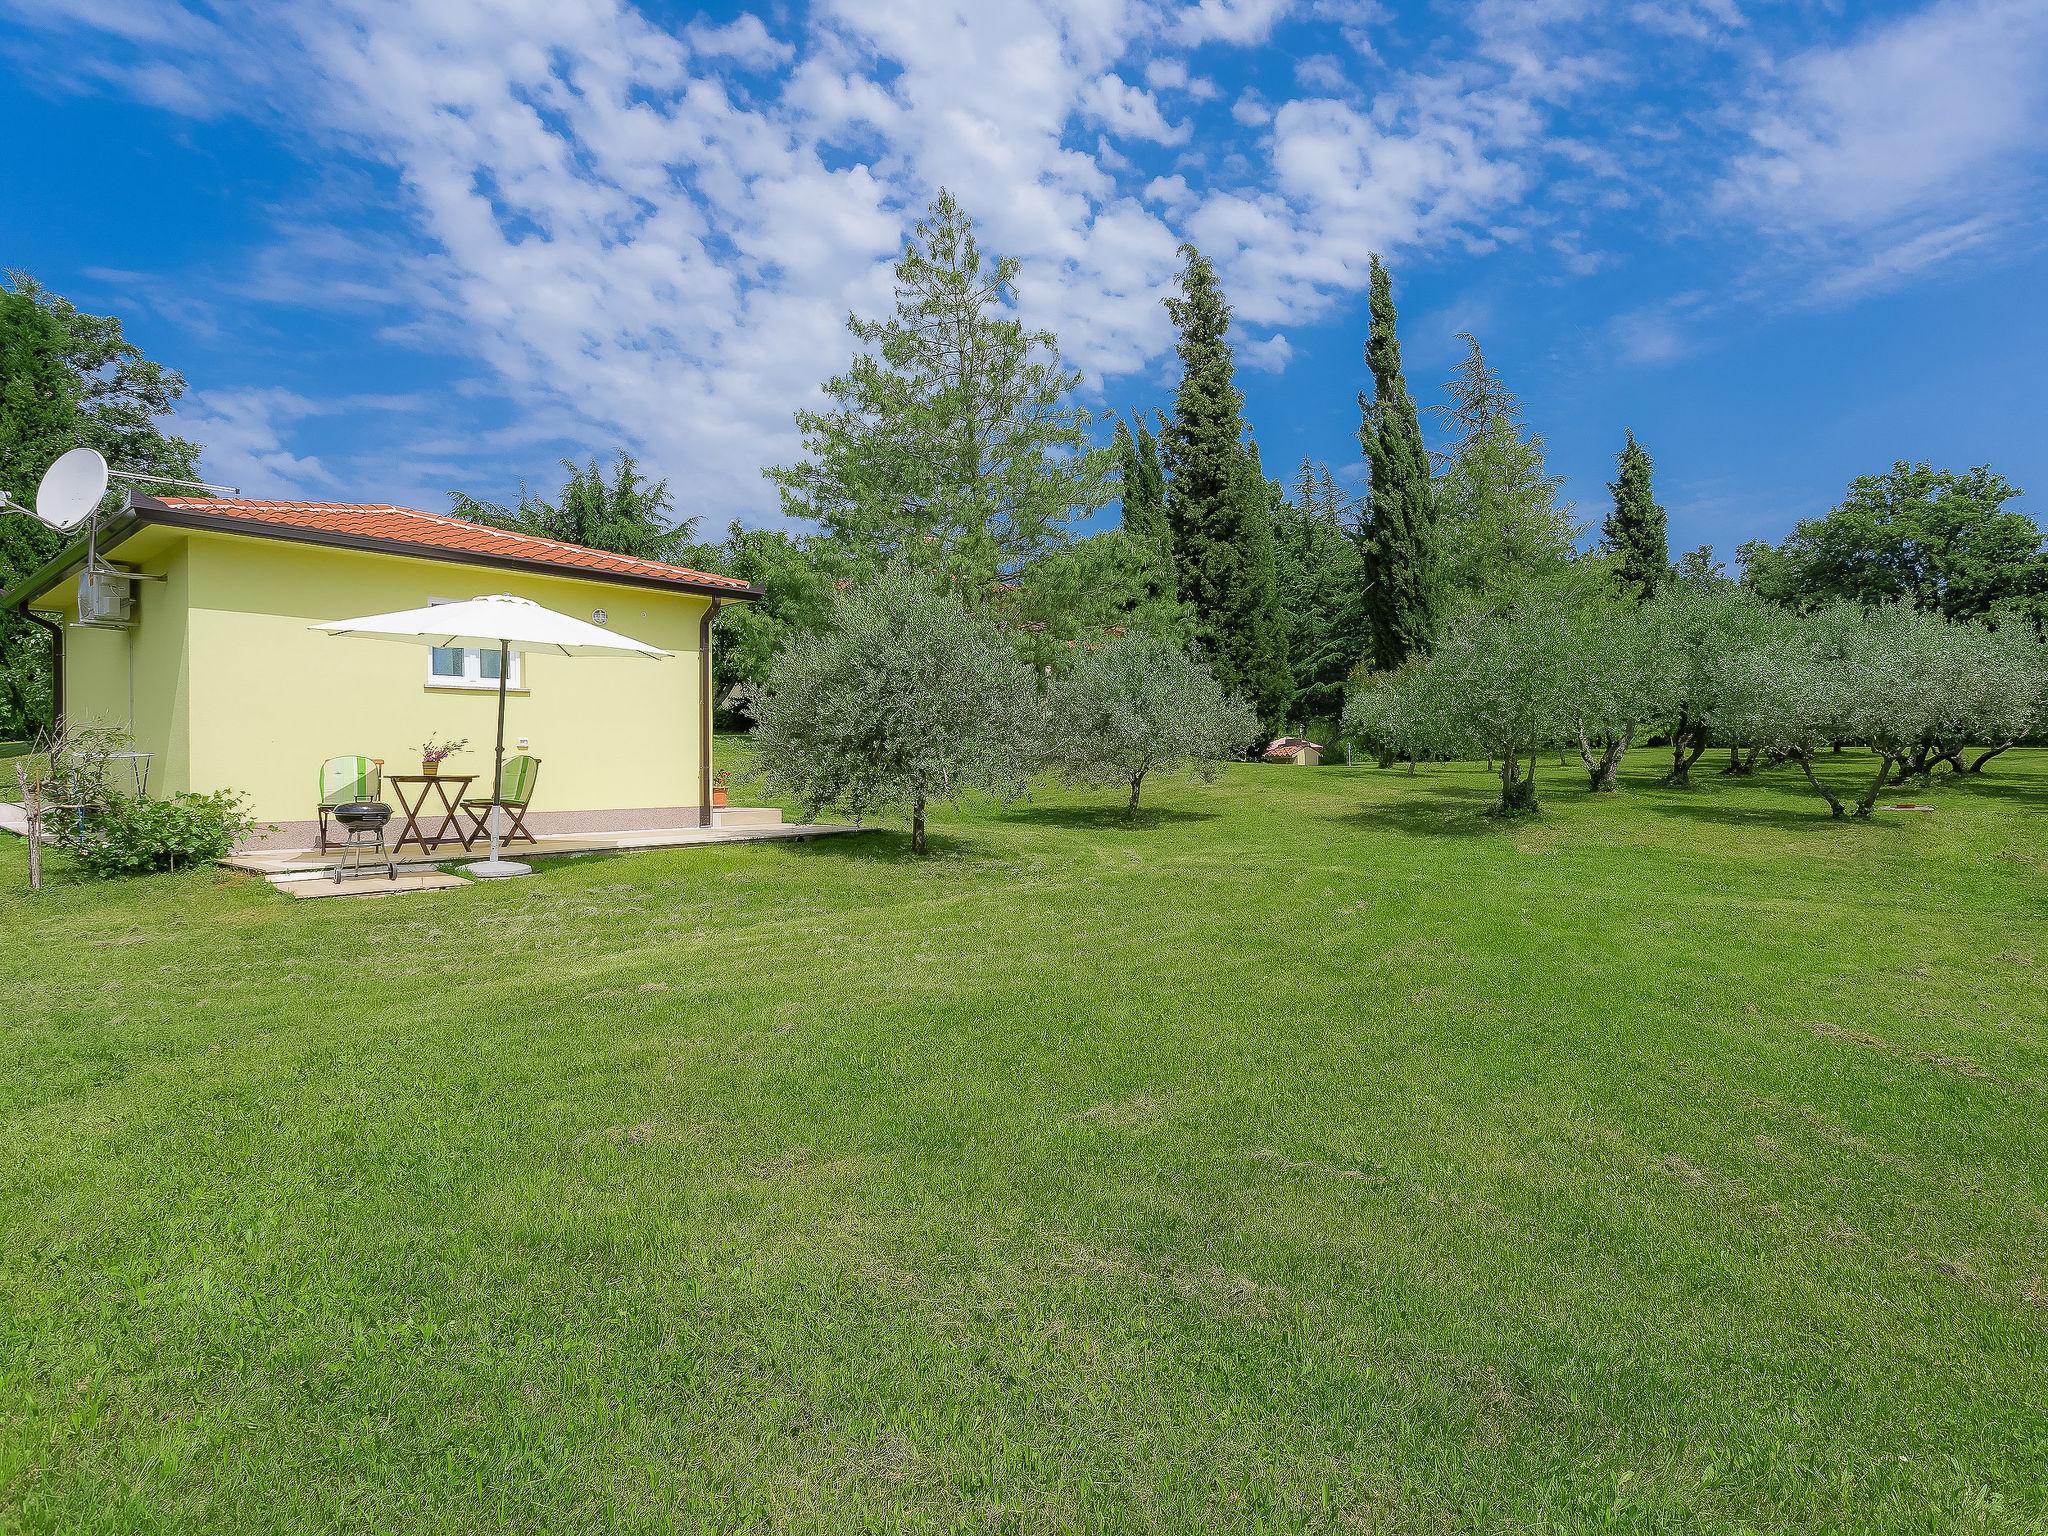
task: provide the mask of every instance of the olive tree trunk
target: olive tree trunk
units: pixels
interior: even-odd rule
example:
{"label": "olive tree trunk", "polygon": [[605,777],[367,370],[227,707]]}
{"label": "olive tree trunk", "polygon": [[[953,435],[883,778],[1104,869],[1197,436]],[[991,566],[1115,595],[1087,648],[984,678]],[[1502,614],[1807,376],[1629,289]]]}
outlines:
{"label": "olive tree trunk", "polygon": [[926,830],[926,798],[920,795],[914,798],[912,808],[912,852],[917,855],[923,855],[928,852]]}
{"label": "olive tree trunk", "polygon": [[1690,770],[1707,748],[1708,734],[1705,724],[1682,716],[1672,735],[1673,766],[1664,778],[1667,787],[1691,788]]}
{"label": "olive tree trunk", "polygon": [[1516,749],[1510,749],[1501,759],[1501,797],[1495,811],[1502,815],[1533,814],[1537,809],[1534,779],[1539,752],[1533,747],[1527,757],[1526,774],[1522,770],[1522,757]]}
{"label": "olive tree trunk", "polygon": [[1880,753],[1878,770],[1871,783],[1856,802],[1854,814],[1859,818],[1867,818],[1871,813],[1878,797],[1891,779],[1900,759],[1894,755]]}
{"label": "olive tree trunk", "polygon": [[1600,738],[1600,750],[1597,756],[1582,724],[1578,731],[1581,760],[1588,774],[1590,791],[1616,793],[1619,765],[1632,742],[1634,726],[1630,725],[1618,734],[1603,734]]}
{"label": "olive tree trunk", "polygon": [[[1981,753],[1971,762],[1966,770],[1958,769],[1972,774],[1981,773],[1986,763],[2017,745],[2016,739],[1992,747]],[[1957,757],[1958,764],[1960,760],[1960,750]]]}
{"label": "olive tree trunk", "polygon": [[1814,774],[1810,753],[1802,750],[1787,754],[1801,767],[1810,785],[1824,798],[1829,807],[1832,819],[1841,819],[1845,814],[1844,808],[1838,796]]}

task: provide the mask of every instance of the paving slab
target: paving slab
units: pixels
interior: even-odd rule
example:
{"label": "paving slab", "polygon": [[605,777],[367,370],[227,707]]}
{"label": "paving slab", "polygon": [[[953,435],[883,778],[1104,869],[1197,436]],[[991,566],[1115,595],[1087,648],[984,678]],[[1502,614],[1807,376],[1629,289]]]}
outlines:
{"label": "paving slab", "polygon": [[474,884],[471,880],[434,871],[401,872],[394,880],[379,876],[352,877],[338,882],[327,877],[297,878],[272,878],[269,883],[286,895],[301,900],[337,897],[359,897],[390,896],[407,892],[449,889]]}

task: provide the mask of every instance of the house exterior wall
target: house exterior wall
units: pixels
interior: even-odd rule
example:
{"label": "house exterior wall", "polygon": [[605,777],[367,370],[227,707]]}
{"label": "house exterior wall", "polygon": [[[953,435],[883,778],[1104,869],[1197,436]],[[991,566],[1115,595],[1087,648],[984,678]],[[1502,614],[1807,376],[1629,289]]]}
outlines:
{"label": "house exterior wall", "polygon": [[497,706],[496,687],[454,688],[430,683],[428,647],[313,633],[314,623],[504,592],[588,621],[601,608],[617,632],[676,653],[671,658],[526,656],[505,712],[508,755],[522,737],[543,764],[534,804],[545,811],[599,811],[700,804],[703,707],[698,647],[708,597],[224,534],[190,533],[177,544],[178,580],[146,589],[141,619],[128,634],[66,629],[67,711],[73,719],[126,720],[127,663],[132,654],[136,681],[134,732],[142,749],[160,753],[153,789],[242,790],[259,821],[299,821],[314,814],[317,768],[327,757],[356,752],[383,759],[388,773],[418,772],[421,745],[428,737],[469,739],[442,771],[477,775],[471,794],[488,793]]}
{"label": "house exterior wall", "polygon": [[159,793],[188,788],[189,763],[188,620],[189,560],[181,544],[125,564],[164,580],[132,582],[134,623],[127,629],[75,628],[77,614],[75,575],[35,607],[58,616],[65,627],[63,645],[67,723],[72,725],[112,727],[127,732],[136,751],[150,754],[148,788]]}

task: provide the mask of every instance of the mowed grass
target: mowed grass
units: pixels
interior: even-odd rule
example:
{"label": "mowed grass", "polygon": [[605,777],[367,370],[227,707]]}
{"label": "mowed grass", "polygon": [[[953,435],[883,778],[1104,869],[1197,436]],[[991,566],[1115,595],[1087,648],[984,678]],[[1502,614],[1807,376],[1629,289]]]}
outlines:
{"label": "mowed grass", "polygon": [[2028,1531],[2048,1512],[2048,751],[2000,758],[1984,781],[1913,794],[1939,808],[1840,825],[1788,774],[1667,792],[1643,753],[1614,798],[1551,766],[1541,822],[1495,825],[1481,768],[1234,768],[1215,786],[1156,785],[1135,824],[1104,793],[940,816],[935,857],[912,861],[903,835],[546,861],[532,880],[394,900],[291,903],[253,879],[213,871],[25,896],[22,845],[0,838],[6,1065],[0,1080],[0,1528],[34,1531]]}

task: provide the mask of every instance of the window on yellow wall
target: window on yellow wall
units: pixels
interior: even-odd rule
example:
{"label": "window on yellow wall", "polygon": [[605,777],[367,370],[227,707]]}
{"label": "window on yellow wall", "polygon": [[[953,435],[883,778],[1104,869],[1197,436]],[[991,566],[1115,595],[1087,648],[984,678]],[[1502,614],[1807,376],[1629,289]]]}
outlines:
{"label": "window on yellow wall", "polygon": [[[431,649],[427,682],[429,686],[452,688],[497,688],[500,653],[494,648],[436,646]],[[523,687],[521,653],[515,650],[510,653],[510,673],[506,687],[514,689]],[[433,606],[462,600],[432,596],[428,605]]]}

